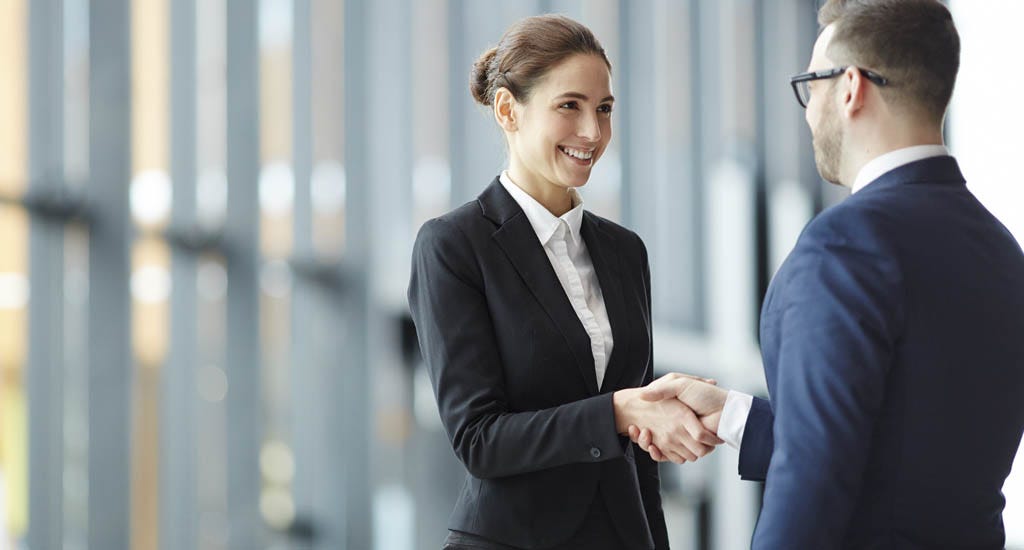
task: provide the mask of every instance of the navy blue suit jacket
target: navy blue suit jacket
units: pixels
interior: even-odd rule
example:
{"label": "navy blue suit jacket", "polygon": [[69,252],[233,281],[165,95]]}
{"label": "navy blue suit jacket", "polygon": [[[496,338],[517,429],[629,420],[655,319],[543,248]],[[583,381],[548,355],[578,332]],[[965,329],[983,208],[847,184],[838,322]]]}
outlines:
{"label": "navy blue suit jacket", "polygon": [[1024,253],[1011,235],[968,191],[955,159],[945,156],[917,161],[892,170],[840,204],[822,213],[808,225],[768,289],[761,318],[761,350],[771,401],[755,400],[741,444],[740,473],[746,479],[766,479],[764,503],[753,540],[753,549],[907,548],[1003,548],[1002,489],[1024,430]]}

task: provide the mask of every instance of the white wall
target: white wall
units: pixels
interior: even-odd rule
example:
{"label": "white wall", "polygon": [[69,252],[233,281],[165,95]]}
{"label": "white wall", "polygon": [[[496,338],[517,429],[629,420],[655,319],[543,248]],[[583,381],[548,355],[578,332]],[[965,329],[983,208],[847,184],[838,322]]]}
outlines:
{"label": "white wall", "polygon": [[[948,121],[950,145],[953,153],[958,159],[972,192],[1006,225],[1020,243],[1024,243],[1024,176],[1021,169],[1021,157],[1024,152],[1024,101],[1019,100],[1024,85],[1024,72],[1019,69],[1024,41],[1019,22],[1024,19],[1024,3],[1020,0],[952,0],[949,4],[961,36],[961,67]],[[1024,548],[1024,452],[1019,452],[1012,472],[1004,487],[1007,503],[1004,515],[1008,548]]]}

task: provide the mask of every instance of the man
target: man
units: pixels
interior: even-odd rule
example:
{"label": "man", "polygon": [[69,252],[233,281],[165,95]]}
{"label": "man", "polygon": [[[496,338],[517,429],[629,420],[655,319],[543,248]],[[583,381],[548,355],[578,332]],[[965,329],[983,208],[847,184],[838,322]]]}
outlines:
{"label": "man", "polygon": [[[766,479],[763,507],[753,540],[754,549],[907,548],[1003,548],[1002,488],[1024,431],[1024,253],[1008,232],[969,192],[957,164],[943,146],[942,125],[959,66],[959,39],[948,10],[936,0],[829,0],[818,13],[821,26],[807,72],[792,79],[811,130],[817,166],[823,179],[851,188],[853,195],[809,223],[769,287],[761,318],[761,346],[771,403],[676,376],[659,379],[648,390],[648,399],[677,396],[687,402],[724,440],[740,447],[739,468],[743,479]],[[646,433],[630,432],[657,459],[663,458]]]}

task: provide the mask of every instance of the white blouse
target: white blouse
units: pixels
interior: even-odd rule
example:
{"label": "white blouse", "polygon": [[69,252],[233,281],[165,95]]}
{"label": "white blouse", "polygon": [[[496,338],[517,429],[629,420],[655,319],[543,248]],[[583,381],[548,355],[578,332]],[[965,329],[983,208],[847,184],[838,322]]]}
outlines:
{"label": "white blouse", "polygon": [[559,218],[555,216],[512,181],[507,172],[503,171],[499,178],[501,183],[523,210],[536,234],[567,296],[590,339],[598,386],[601,387],[613,346],[611,327],[598,279],[589,253],[580,233],[583,215],[583,200],[575,189],[569,189],[573,208]]}

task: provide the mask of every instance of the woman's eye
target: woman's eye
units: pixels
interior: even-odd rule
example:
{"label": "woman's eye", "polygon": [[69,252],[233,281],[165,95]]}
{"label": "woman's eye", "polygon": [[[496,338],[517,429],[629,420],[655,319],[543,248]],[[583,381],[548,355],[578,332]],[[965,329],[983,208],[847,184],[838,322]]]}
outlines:
{"label": "woman's eye", "polygon": [[612,106],[608,104],[605,104],[598,107],[598,112],[606,114],[610,114],[612,111]]}
{"label": "woman's eye", "polygon": [[577,107],[577,102],[573,101],[569,101],[571,102],[567,102],[560,105],[559,108],[572,109],[576,109]]}

